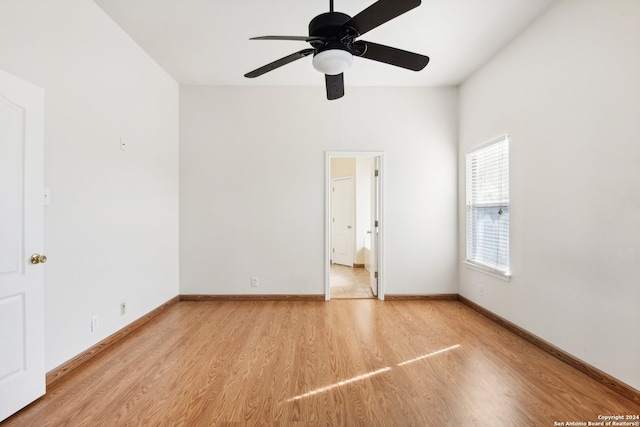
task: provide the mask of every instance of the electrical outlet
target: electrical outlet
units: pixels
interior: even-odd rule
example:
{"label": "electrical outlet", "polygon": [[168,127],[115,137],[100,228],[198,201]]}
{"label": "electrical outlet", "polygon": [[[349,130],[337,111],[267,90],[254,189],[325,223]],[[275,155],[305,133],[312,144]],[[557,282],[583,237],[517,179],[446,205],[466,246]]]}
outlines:
{"label": "electrical outlet", "polygon": [[120,305],[120,312],[121,316],[125,315],[126,313],[126,302],[122,302]]}
{"label": "electrical outlet", "polygon": [[483,296],[484,291],[484,287],[483,284],[478,284],[478,294],[479,296]]}
{"label": "electrical outlet", "polygon": [[96,314],[92,316],[91,321],[91,330],[92,332],[96,331],[99,327],[99,316]]}
{"label": "electrical outlet", "polygon": [[255,276],[254,275],[251,279],[251,286],[254,287],[258,287],[259,285],[259,277]]}

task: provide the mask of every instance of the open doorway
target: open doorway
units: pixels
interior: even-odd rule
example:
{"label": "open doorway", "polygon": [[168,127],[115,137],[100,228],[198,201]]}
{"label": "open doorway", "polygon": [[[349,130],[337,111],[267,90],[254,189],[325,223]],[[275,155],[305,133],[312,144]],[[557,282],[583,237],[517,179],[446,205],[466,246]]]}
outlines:
{"label": "open doorway", "polygon": [[382,166],[383,152],[328,152],[326,156],[325,247],[325,261],[326,271],[325,290],[326,300],[340,298],[375,298],[384,299],[382,275],[382,185]]}

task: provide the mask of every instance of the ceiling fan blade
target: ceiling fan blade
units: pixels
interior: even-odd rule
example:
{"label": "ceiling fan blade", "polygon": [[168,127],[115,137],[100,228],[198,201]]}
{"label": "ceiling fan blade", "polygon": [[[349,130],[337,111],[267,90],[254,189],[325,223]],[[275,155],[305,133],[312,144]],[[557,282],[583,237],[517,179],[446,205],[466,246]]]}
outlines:
{"label": "ceiling fan blade", "polygon": [[300,41],[304,41],[308,42],[320,40],[324,40],[327,38],[316,36],[275,36],[263,36],[250,38],[249,40],[283,40]]}
{"label": "ceiling fan blade", "polygon": [[371,30],[397,17],[421,4],[421,0],[378,0],[378,1],[350,19],[343,27],[351,27],[356,29],[361,36]]}
{"label": "ceiling fan blade", "polygon": [[415,53],[387,46],[365,41],[358,41],[353,45],[362,43],[366,44],[366,49],[362,57],[372,60],[381,62],[396,66],[415,71],[419,71],[426,67],[429,61],[429,57]]}
{"label": "ceiling fan blade", "polygon": [[327,98],[329,100],[334,100],[340,98],[344,95],[344,82],[343,73],[336,75],[325,75]]}
{"label": "ceiling fan blade", "polygon": [[266,73],[289,63],[307,56],[313,53],[315,49],[308,48],[310,49],[305,49],[282,58],[275,61],[250,72],[244,75],[245,77],[250,78],[254,78],[262,75]]}

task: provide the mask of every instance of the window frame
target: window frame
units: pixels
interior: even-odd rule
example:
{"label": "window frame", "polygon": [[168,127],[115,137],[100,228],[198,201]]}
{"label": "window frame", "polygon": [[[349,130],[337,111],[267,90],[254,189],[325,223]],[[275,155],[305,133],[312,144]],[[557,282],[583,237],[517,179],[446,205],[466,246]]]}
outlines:
{"label": "window frame", "polygon": [[[510,161],[509,152],[510,144],[509,135],[505,134],[486,143],[478,146],[467,152],[465,156],[465,263],[468,267],[508,281],[511,277],[511,257],[510,251],[511,241],[510,218]],[[507,211],[506,221],[508,225],[499,225],[497,231],[491,236],[497,239],[497,246],[495,260],[488,262],[480,255],[474,256],[474,246],[476,249],[476,253],[486,247],[485,242],[477,243],[477,235],[479,230],[477,217],[470,218],[476,208],[485,208],[492,207],[499,209],[506,207]],[[479,162],[478,158],[485,154],[489,148],[498,144],[505,144],[501,147],[496,147],[502,158],[494,162],[493,169],[482,169],[485,175],[492,172],[500,177],[498,185],[500,195],[498,199],[488,202],[484,199],[488,193],[477,194],[479,183],[482,179],[474,179],[470,174],[470,162]],[[499,239],[505,236],[506,230],[506,243]],[[506,264],[499,261],[506,257]],[[476,232],[476,239],[471,235]],[[474,202],[478,199],[483,200]]]}

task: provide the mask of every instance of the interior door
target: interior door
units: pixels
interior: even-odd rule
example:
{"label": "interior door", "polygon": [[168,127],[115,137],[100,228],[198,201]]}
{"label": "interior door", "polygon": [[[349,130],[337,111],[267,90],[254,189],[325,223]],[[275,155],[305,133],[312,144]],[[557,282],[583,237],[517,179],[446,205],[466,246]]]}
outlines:
{"label": "interior door", "polygon": [[352,177],[332,179],[332,195],[331,199],[332,215],[332,252],[331,256],[333,264],[339,264],[353,267],[354,237],[353,223],[354,219],[354,190]]}
{"label": "interior door", "polygon": [[41,256],[36,256],[31,263],[32,253],[41,254],[43,247],[43,131],[44,93],[41,89],[0,70],[0,346],[0,422],[45,393],[44,330],[44,279],[42,262],[47,260]]}
{"label": "interior door", "polygon": [[380,161],[379,157],[376,157],[374,167],[371,173],[371,213],[370,236],[370,266],[369,270],[370,274],[370,286],[374,295],[378,297],[378,280],[379,226],[379,177]]}

